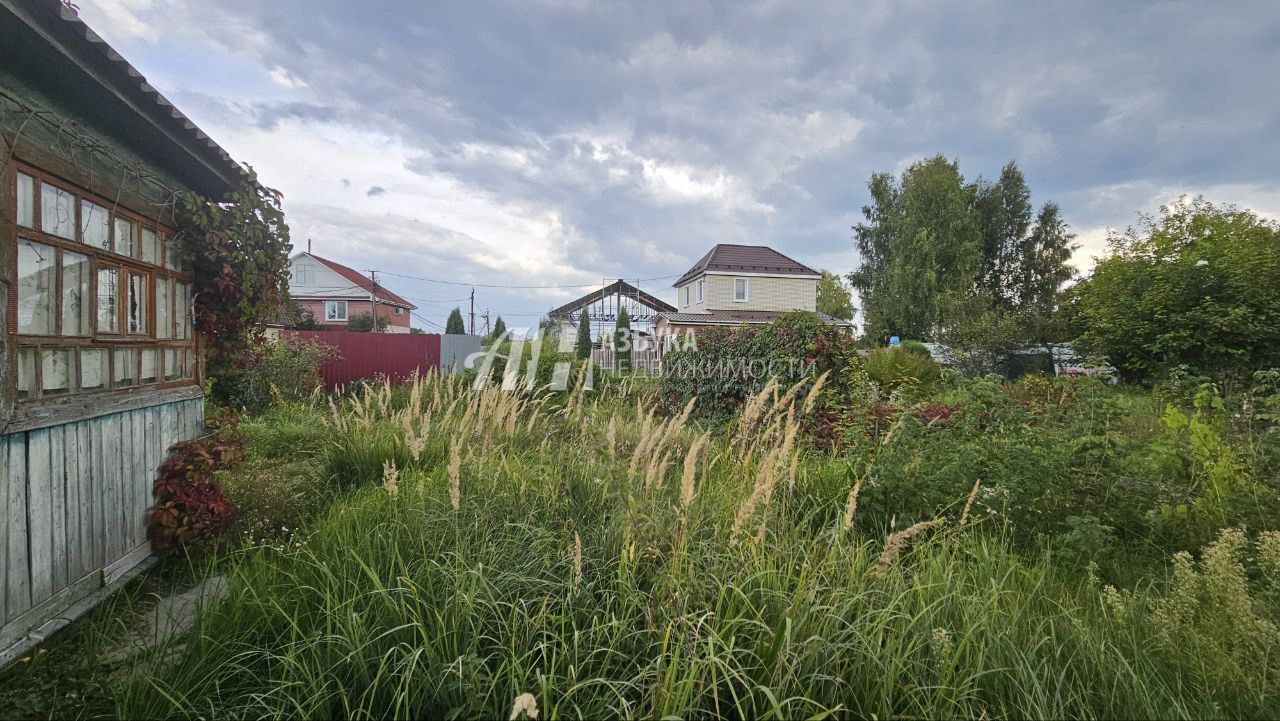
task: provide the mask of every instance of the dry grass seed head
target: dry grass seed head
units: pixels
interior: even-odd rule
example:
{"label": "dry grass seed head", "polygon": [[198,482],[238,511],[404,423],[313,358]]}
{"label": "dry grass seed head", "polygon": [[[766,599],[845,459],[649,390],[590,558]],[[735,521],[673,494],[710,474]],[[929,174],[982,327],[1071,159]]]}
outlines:
{"label": "dry grass seed head", "polygon": [[695,481],[698,455],[709,439],[709,433],[704,433],[691,445],[684,460],[680,490],[681,513],[686,515],[695,496]]}
{"label": "dry grass seed head", "polygon": [[888,570],[897,558],[910,544],[911,539],[915,536],[942,523],[942,519],[936,519],[929,521],[919,522],[901,531],[892,534],[886,539],[885,544],[876,567],[875,572],[878,576]]}
{"label": "dry grass seed head", "polygon": [[813,410],[821,390],[831,371],[827,370],[822,373],[814,382],[807,394],[801,408],[806,415]]}
{"label": "dry grass seed head", "polygon": [[450,460],[448,468],[448,472],[450,481],[449,494],[451,505],[454,511],[458,511],[460,507],[460,470],[461,458],[458,441],[455,439],[450,446]]}
{"label": "dry grass seed head", "polygon": [[963,508],[959,524],[961,526],[965,525],[970,517],[971,508],[975,500],[980,489],[981,482],[979,478],[974,484]]}

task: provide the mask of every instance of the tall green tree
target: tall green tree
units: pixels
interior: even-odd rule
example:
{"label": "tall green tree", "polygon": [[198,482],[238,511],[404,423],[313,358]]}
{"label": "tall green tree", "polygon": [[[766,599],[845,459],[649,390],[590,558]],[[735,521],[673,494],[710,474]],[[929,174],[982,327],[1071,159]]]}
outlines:
{"label": "tall green tree", "polygon": [[1158,217],[1142,217],[1137,227],[1110,236],[1111,255],[1097,263],[1092,274],[1071,290],[1082,334],[1076,343],[1084,350],[1104,354],[1128,380],[1151,381],[1175,366],[1187,366],[1199,373],[1226,381],[1244,379],[1256,370],[1280,365],[1280,224],[1229,205],[1216,206],[1201,197],[1164,206]]}
{"label": "tall green tree", "polygon": [[447,319],[445,333],[453,335],[454,334],[461,335],[466,334],[466,330],[461,311],[459,307],[455,307],[451,312]]}
{"label": "tall green tree", "polygon": [[589,311],[588,307],[584,307],[581,312],[578,322],[576,341],[576,357],[581,360],[590,358],[592,349],[591,326]]}
{"label": "tall green tree", "polygon": [[507,328],[505,323],[501,316],[498,316],[496,320],[489,336],[489,340],[501,339],[506,332]]}
{"label": "tall green tree", "polygon": [[872,202],[863,208],[864,221],[853,228],[861,266],[849,277],[860,296],[867,334],[878,341],[890,335],[927,339],[957,335],[957,328],[975,323],[986,329],[1020,328],[1019,337],[1007,339],[1012,343],[1023,341],[1022,334],[1034,328],[1033,336],[1047,337],[1060,288],[1071,276],[1072,235],[1054,203],[1045,203],[1033,221],[1030,189],[1015,162],[1006,164],[995,182],[980,178],[966,183],[956,162],[939,155],[909,166],[898,180],[888,173],[874,173],[868,184]]}
{"label": "tall green tree", "polygon": [[986,291],[998,306],[1008,308],[1016,304],[1024,247],[1031,223],[1032,213],[1031,195],[1023,174],[1014,161],[1010,161],[1002,169],[998,181],[991,183],[980,178],[975,183],[975,209],[981,229],[981,259],[977,282],[979,289]]}
{"label": "tall green tree", "polygon": [[613,340],[614,360],[615,370],[625,372],[630,370],[631,351],[632,341],[629,316],[625,307],[619,307]]}
{"label": "tall green tree", "polygon": [[1057,325],[1054,321],[1062,295],[1062,288],[1075,274],[1069,261],[1077,246],[1075,236],[1061,217],[1059,208],[1054,202],[1046,202],[1041,208],[1029,233],[1020,245],[1014,287],[1016,307],[1023,316],[1028,337],[1032,341],[1043,344],[1051,341],[1067,339],[1057,337]]}
{"label": "tall green tree", "polygon": [[957,163],[940,155],[911,164],[897,181],[889,173],[874,173],[869,184],[873,203],[863,208],[864,221],[853,228],[862,266],[849,276],[852,284],[860,293],[868,334],[878,340],[894,334],[911,338],[929,338],[954,298],[973,289],[981,260],[981,224],[973,210],[975,187],[965,183]]}
{"label": "tall green tree", "polygon": [[837,319],[852,320],[855,310],[852,302],[851,293],[840,276],[826,270],[821,270],[821,277],[817,283],[816,310]]}

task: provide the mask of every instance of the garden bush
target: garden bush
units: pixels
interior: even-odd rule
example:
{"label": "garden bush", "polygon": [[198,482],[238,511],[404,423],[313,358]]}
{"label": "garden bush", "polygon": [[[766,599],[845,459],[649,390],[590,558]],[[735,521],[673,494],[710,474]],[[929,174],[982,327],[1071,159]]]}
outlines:
{"label": "garden bush", "polygon": [[937,381],[941,374],[941,369],[927,353],[921,354],[899,345],[879,348],[871,351],[866,360],[865,369],[870,378],[890,391],[903,385],[912,384],[928,385]]}
{"label": "garden bush", "polygon": [[784,390],[801,381],[806,381],[799,391],[802,395],[817,377],[826,374],[824,404],[841,403],[859,387],[860,363],[851,337],[841,328],[823,324],[814,313],[797,311],[787,314],[768,325],[701,329],[691,346],[669,351],[663,358],[662,402],[668,412],[679,412],[691,398],[698,398],[695,410],[699,415],[726,417],[740,409],[749,399],[758,394],[768,381],[776,378]]}
{"label": "garden bush", "polygon": [[290,335],[283,335],[277,339],[263,341],[250,353],[242,355],[213,381],[211,392],[212,398],[221,405],[254,413],[264,411],[274,399],[293,401],[305,399],[324,387],[319,368],[323,362],[336,357],[336,350],[327,344]]}

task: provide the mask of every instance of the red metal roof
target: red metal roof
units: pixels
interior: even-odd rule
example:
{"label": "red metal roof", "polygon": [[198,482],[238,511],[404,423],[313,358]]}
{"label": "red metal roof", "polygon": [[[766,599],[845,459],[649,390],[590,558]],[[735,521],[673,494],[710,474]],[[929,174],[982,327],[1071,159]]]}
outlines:
{"label": "red metal roof", "polygon": [[[305,254],[342,276],[353,284],[367,291],[372,290],[372,283],[370,279],[354,269],[333,261],[317,256],[313,252]],[[415,310],[417,306],[398,295],[388,290],[380,284],[376,294],[377,300]]]}

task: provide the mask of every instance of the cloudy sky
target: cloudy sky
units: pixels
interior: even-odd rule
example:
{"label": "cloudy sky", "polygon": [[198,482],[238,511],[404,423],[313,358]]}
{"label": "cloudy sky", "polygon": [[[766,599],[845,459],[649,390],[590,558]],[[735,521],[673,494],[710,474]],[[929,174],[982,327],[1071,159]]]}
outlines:
{"label": "cloudy sky", "polygon": [[[1102,250],[1106,227],[1120,228],[1186,192],[1280,216],[1280,3],[1131,2],[1011,3],[851,2],[649,0],[625,3],[554,0],[436,2],[320,0],[79,0],[81,16],[237,159],[254,165],[264,182],[283,191],[295,244],[361,269],[379,268],[388,286],[418,301],[421,326],[440,323],[468,288],[390,275],[505,286],[598,285],[603,278],[641,278],[643,287],[673,301],[670,282],[716,242],[766,244],[813,266],[847,272],[857,264],[849,227],[860,219],[868,176],[938,152],[959,160],[966,176],[993,175],[1011,158],[1024,168],[1036,202],[1056,200],[1083,243],[1078,266]],[[476,303],[520,327],[588,288],[478,288]]]}

